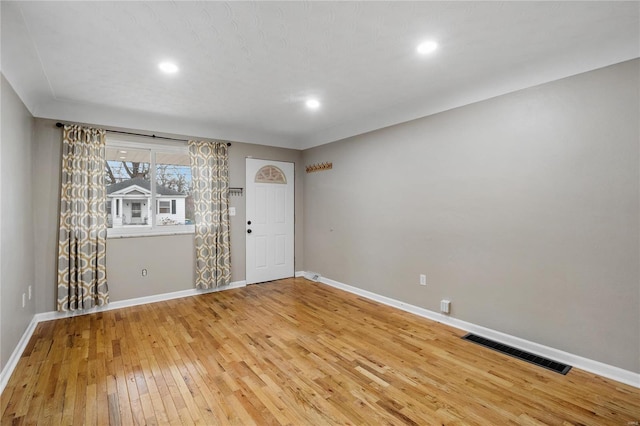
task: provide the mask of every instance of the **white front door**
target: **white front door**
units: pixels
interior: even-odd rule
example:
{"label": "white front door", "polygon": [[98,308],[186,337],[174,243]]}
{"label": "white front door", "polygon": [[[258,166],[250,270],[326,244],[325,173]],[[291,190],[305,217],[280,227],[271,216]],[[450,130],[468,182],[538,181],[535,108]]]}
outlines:
{"label": "white front door", "polygon": [[247,284],[269,281],[294,276],[294,164],[285,162],[262,160],[246,158],[246,280]]}

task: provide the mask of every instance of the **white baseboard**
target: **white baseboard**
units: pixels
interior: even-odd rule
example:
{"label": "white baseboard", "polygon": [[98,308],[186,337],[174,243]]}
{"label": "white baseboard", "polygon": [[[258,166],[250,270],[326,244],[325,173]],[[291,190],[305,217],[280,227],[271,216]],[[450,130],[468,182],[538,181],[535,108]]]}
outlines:
{"label": "white baseboard", "polygon": [[38,322],[36,320],[34,316],[28,326],[8,360],[4,367],[0,373],[0,394],[2,393],[13,371],[17,365],[20,358],[30,339],[34,332]]}
{"label": "white baseboard", "polygon": [[296,278],[299,277],[304,277],[305,272],[303,271],[296,271],[294,275]]}
{"label": "white baseboard", "polygon": [[194,289],[196,288],[154,295],[120,301],[112,302],[104,306],[80,311],[59,312],[55,311],[36,314],[35,317],[38,322],[89,314],[99,312],[152,303],[180,298],[221,291],[244,287],[246,286],[246,281],[240,281],[232,282],[226,286],[204,290]]}
{"label": "white baseboard", "polygon": [[[448,316],[387,297],[320,276],[318,281],[322,283],[366,298],[438,322],[497,341],[510,346],[564,363],[583,370],[635,387],[640,389],[640,374],[636,373],[547,346],[533,342]],[[313,281],[312,277],[317,274],[311,272],[304,272],[303,276],[307,279]]]}
{"label": "white baseboard", "polygon": [[244,287],[246,286],[246,281],[240,281],[232,282],[227,286],[205,290],[191,289],[149,296],[119,301],[110,303],[104,306],[81,311],[65,312],[59,312],[55,311],[43,313],[35,314],[5,366],[0,373],[0,393],[2,393],[22,354],[34,332],[37,325],[40,322],[106,311],[157,302],[198,295]]}

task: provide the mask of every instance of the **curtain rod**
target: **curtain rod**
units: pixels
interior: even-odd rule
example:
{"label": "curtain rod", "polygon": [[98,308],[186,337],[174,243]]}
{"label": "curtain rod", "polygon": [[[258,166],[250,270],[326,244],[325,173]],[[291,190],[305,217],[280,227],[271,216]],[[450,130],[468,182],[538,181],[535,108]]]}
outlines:
{"label": "curtain rod", "polygon": [[[114,133],[129,135],[137,136],[148,137],[156,139],[170,140],[184,142],[188,142],[188,140],[182,139],[173,138],[169,137],[157,136],[154,134],[151,135],[129,132],[113,130],[106,129],[107,132]],[[61,128],[66,124],[60,122],[56,122],[56,127]],[[231,146],[231,142],[227,142],[227,146]]]}

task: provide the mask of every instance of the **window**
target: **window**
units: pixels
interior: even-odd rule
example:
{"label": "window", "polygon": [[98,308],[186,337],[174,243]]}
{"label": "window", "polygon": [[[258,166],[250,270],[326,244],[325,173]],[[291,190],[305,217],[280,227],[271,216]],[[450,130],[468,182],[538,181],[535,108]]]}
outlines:
{"label": "window", "polygon": [[267,183],[286,184],[286,178],[284,174],[278,167],[272,165],[268,165],[263,167],[256,173],[255,180],[256,183]]}
{"label": "window", "polygon": [[113,223],[112,210],[112,202],[108,201],[109,202],[106,202],[107,223],[107,227],[110,228],[111,228]]}
{"label": "window", "polygon": [[178,206],[178,200],[174,199],[170,200],[159,200],[158,203],[158,212],[161,214],[170,214],[175,215],[177,214]]}
{"label": "window", "polygon": [[[106,147],[105,177],[107,188],[108,236],[138,236],[168,233],[188,233],[194,231],[194,209],[191,193],[192,189],[191,173],[188,149],[185,144],[161,144],[157,142],[149,144],[108,137]],[[115,215],[110,214],[115,211]]]}
{"label": "window", "polygon": [[169,201],[164,201],[160,200],[159,202],[158,200],[158,212],[161,214],[171,214],[171,202]]}

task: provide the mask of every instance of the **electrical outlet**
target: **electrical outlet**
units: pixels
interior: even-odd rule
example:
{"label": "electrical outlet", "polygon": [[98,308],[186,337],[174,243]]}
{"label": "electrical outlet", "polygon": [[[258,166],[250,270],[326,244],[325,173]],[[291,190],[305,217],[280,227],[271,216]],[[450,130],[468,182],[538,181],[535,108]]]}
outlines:
{"label": "electrical outlet", "polygon": [[419,284],[425,286],[426,286],[426,275],[424,274],[420,274],[419,279]]}
{"label": "electrical outlet", "polygon": [[142,269],[141,275],[144,277],[146,277],[148,273],[147,269]]}
{"label": "electrical outlet", "polygon": [[26,305],[26,295],[24,292],[22,295],[22,307],[23,309]]}
{"label": "electrical outlet", "polygon": [[443,299],[440,303],[440,309],[442,313],[449,314],[450,312],[450,307],[451,303],[449,300]]}
{"label": "electrical outlet", "polygon": [[28,287],[28,299],[31,300],[32,296],[32,287],[30,284]]}

